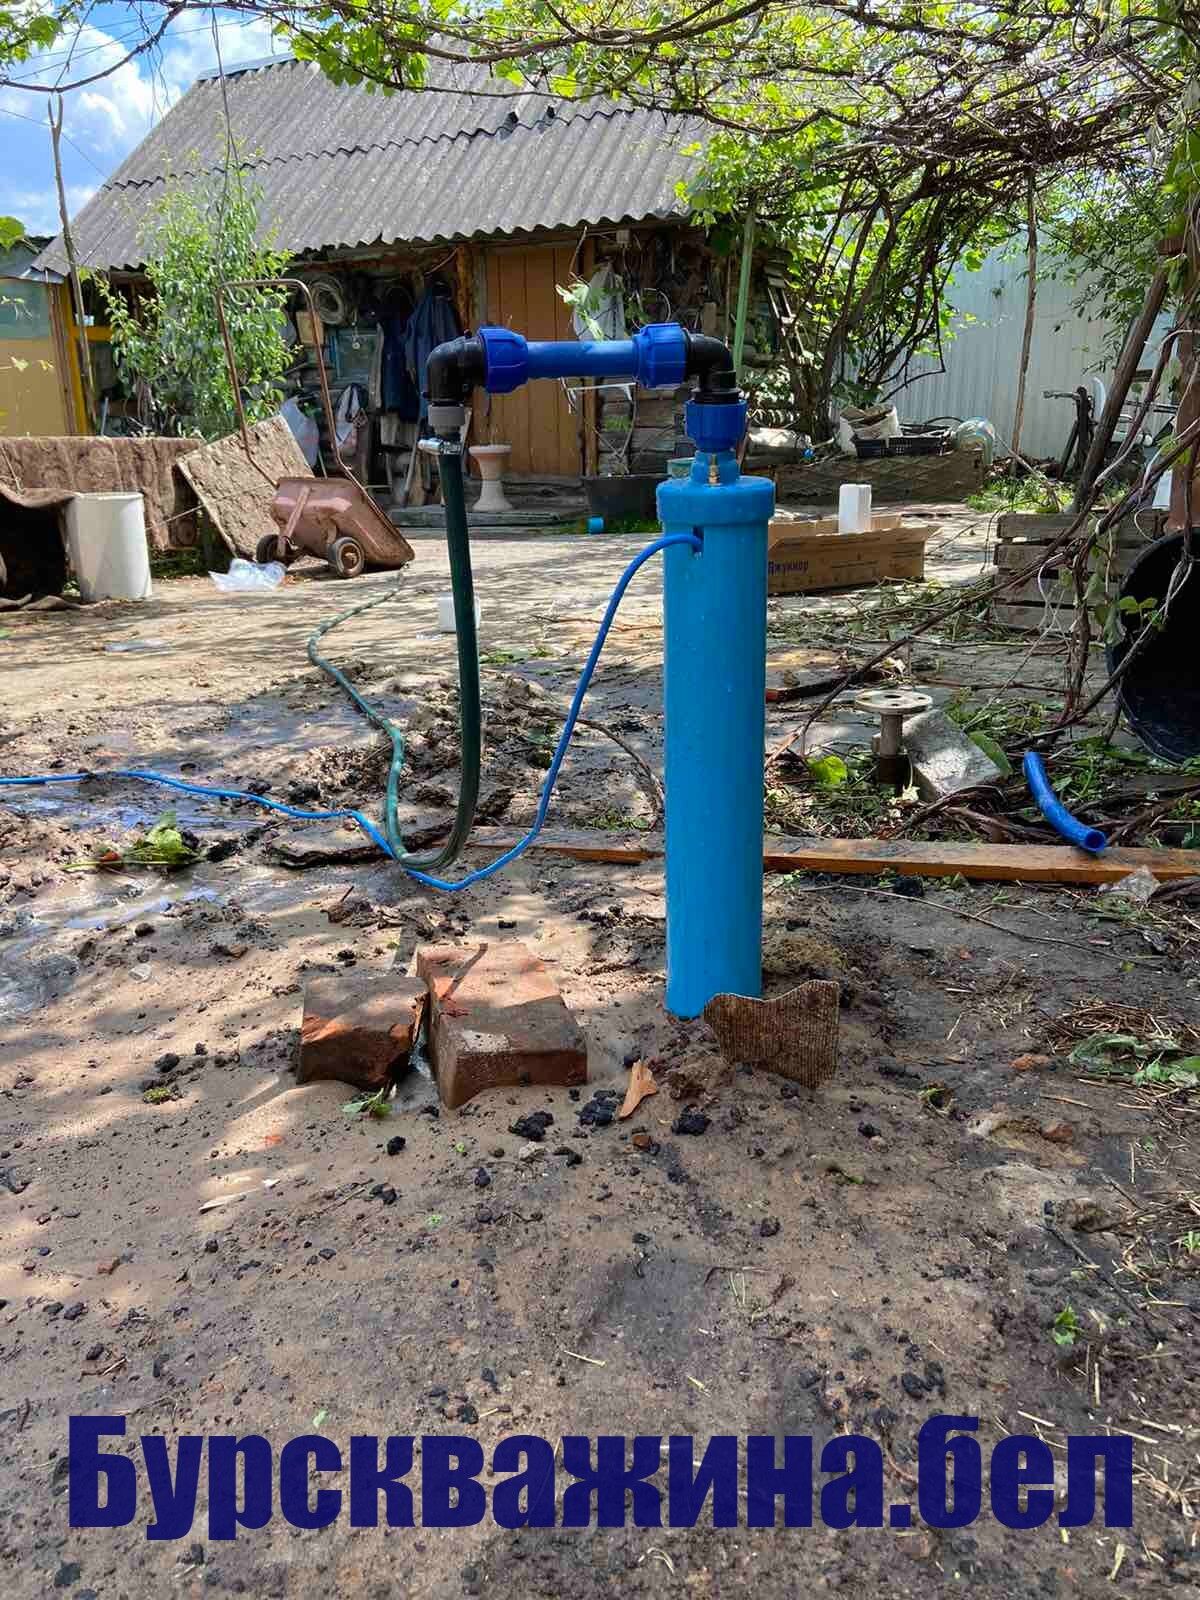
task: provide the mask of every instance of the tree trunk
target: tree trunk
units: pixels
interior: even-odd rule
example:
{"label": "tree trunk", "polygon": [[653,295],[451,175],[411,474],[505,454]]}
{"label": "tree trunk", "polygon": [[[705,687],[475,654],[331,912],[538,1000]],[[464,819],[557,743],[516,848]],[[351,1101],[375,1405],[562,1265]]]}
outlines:
{"label": "tree trunk", "polygon": [[[1195,372],[1196,364],[1200,359],[1200,340],[1190,331],[1180,339],[1178,349],[1184,381],[1182,398],[1176,421],[1176,435],[1200,419],[1200,396],[1196,382],[1187,382],[1187,375]],[[1189,451],[1176,463],[1173,474],[1168,526],[1173,531],[1186,530],[1189,495],[1187,477],[1192,468],[1193,456]],[[1191,206],[1188,227],[1185,232],[1188,267],[1187,283],[1182,298],[1186,305],[1188,295],[1200,289],[1200,243],[1197,238],[1197,231],[1200,227],[1200,195]],[[1196,514],[1196,493],[1200,480],[1193,480],[1191,497],[1193,519]],[[1187,320],[1195,323],[1194,315]]]}
{"label": "tree trunk", "polygon": [[64,250],[68,261],[69,277],[76,329],[81,382],[83,388],[87,428],[94,432],[97,424],[94,384],[87,334],[81,281],[74,246],[66,200],[60,146],[63,117],[63,98],[61,94],[52,98],[48,109],[59,211]]}
{"label": "tree trunk", "polygon": [[1168,284],[1168,267],[1165,263],[1157,271],[1148,288],[1143,305],[1129,332],[1107,395],[1105,406],[1095,428],[1087,457],[1078,479],[1072,508],[1078,511],[1091,490],[1101,469],[1105,453],[1112,439],[1148,337],[1164,303]]}
{"label": "tree trunk", "polygon": [[1028,370],[1035,319],[1037,290],[1038,246],[1035,179],[1031,169],[1027,179],[1027,285],[1026,310],[1010,448],[1013,458],[1019,457],[1025,405]]}

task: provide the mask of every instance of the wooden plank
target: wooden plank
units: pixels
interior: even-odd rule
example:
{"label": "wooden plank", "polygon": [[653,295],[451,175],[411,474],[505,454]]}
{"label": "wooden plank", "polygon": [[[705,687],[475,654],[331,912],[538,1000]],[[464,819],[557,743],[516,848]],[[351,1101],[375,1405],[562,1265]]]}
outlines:
{"label": "wooden plank", "polygon": [[[1052,605],[1048,613],[1044,604],[1007,604],[994,600],[991,609],[991,620],[1001,626],[1021,631],[1069,632],[1074,620],[1074,609],[1071,604],[1056,608]],[[1058,614],[1057,628],[1054,622],[1056,609]]]}
{"label": "wooden plank", "polygon": [[[557,426],[558,383],[534,380],[524,387],[529,420],[529,472],[561,472]],[[523,323],[513,323],[532,340],[552,340],[556,338],[552,250],[531,249],[520,253],[525,269],[525,315]]]}
{"label": "wooden plank", "polygon": [[1023,536],[1040,542],[1065,531],[1074,525],[1078,518],[1073,514],[1061,514],[1008,512],[1001,515],[997,523],[998,537],[1003,540]]}
{"label": "wooden plank", "polygon": [[[564,474],[580,474],[583,469],[583,449],[578,415],[572,410],[561,383],[546,384],[553,397],[556,409],[558,444],[558,465],[548,470]],[[553,310],[554,330],[551,337],[559,341],[570,341],[575,339],[571,311],[558,292],[558,285],[568,286],[571,281],[576,254],[576,245],[564,243],[557,246],[550,252],[551,270],[549,288],[549,302]]]}
{"label": "wooden plank", "polygon": [[[594,385],[596,380],[588,380],[587,387],[575,398],[580,407],[580,453],[583,475],[592,476],[597,475],[599,443],[597,436],[599,421],[598,393]],[[581,277],[589,283],[595,270],[595,241],[589,234],[584,242]],[[569,277],[563,282],[569,282]]]}
{"label": "wooden plank", "polygon": [[[1003,570],[1021,570],[1040,558],[1045,559],[1049,546],[1042,542],[1010,542],[996,546],[996,565]],[[1113,554],[1111,563],[1113,570],[1123,575],[1147,546],[1143,543],[1125,542],[1118,545]],[[1070,550],[1058,549],[1049,558],[1050,566],[1064,570],[1069,569],[1073,561]]]}
{"label": "wooden plank", "polygon": [[[492,397],[489,416],[477,435],[512,445],[507,469],[520,476],[560,476],[576,480],[582,467],[579,425],[559,384],[534,381],[509,395]],[[518,330],[530,339],[569,340],[573,337],[569,309],[557,293],[556,283],[568,280],[573,245],[492,249],[487,253],[488,317],[493,323]]]}
{"label": "wooden plank", "polygon": [[[765,872],[814,872],[858,875],[891,872],[903,876],[962,877],[977,881],[1099,884],[1115,882],[1145,865],[1160,882],[1200,876],[1200,851],[1167,849],[1112,848],[1095,857],[1069,846],[898,840],[767,837],[764,841],[763,866]],[[662,858],[663,836],[649,833],[620,836],[598,831],[545,829],[531,848],[542,853],[601,863],[635,864]],[[520,836],[509,829],[481,828],[474,831],[468,848],[499,852],[514,845]]]}
{"label": "wooden plank", "polygon": [[1028,603],[1041,607],[1048,601],[1056,609],[1074,611],[1076,596],[1071,574],[1060,569],[1056,572],[1052,569],[1042,574],[1042,581],[1040,589],[1037,576],[1004,591],[1004,602],[1012,604]]}
{"label": "wooden plank", "polygon": [[[1073,513],[1054,514],[1007,512],[998,517],[996,526],[997,538],[1002,542],[1025,540],[1034,543],[1048,541],[1070,528],[1077,520]],[[1124,517],[1118,525],[1118,538],[1121,543],[1127,542],[1143,546],[1160,536],[1165,524],[1166,513],[1160,510],[1151,510]]]}

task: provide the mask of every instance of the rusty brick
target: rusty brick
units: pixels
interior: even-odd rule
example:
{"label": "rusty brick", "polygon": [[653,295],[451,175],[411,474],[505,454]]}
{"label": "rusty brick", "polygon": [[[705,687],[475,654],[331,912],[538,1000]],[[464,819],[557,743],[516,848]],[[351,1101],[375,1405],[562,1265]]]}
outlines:
{"label": "rusty brick", "polygon": [[342,1080],[364,1090],[377,1091],[407,1067],[420,1024],[427,992],[423,981],[389,974],[385,977],[315,976],[306,984],[297,1079],[301,1083],[328,1078]]}
{"label": "rusty brick", "polygon": [[429,1050],[443,1104],[458,1108],[486,1088],[532,1084],[576,1085],[587,1081],[587,1050],[583,1034],[544,964],[517,940],[456,947],[432,947],[417,952],[417,972],[430,988]]}

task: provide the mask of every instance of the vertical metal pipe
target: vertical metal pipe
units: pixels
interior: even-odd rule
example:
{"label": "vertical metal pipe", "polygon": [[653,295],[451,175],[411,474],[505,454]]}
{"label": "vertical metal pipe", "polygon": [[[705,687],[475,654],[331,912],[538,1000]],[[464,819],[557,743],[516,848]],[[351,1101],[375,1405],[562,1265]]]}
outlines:
{"label": "vertical metal pipe", "polygon": [[683,1018],[698,1015],[712,995],[728,991],[757,997],[761,988],[763,757],[765,725],[766,565],[767,527],[774,505],[774,487],[768,480],[740,478],[731,451],[716,456],[718,483],[709,484],[709,457],[698,452],[690,480],[665,482],[659,489],[659,508],[665,532],[696,532],[704,542],[700,553],[678,546],[666,551],[664,581],[665,638],[664,661],[666,818],[667,1008]]}

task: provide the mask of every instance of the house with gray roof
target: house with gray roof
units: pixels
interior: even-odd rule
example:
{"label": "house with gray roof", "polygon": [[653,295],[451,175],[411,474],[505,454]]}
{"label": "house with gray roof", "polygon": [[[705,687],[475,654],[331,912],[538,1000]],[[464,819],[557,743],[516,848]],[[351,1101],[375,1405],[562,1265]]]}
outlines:
{"label": "house with gray roof", "polygon": [[[318,294],[320,333],[297,323],[298,339],[320,337],[337,390],[356,383],[379,420],[374,443],[388,435],[386,395],[379,393],[380,348],[390,321],[434,286],[450,300],[459,326],[511,325],[533,338],[572,338],[574,310],[559,291],[573,283],[614,282],[630,321],[671,319],[724,332],[730,295],[731,262],[690,219],[682,188],[697,171],[698,124],[601,99],[568,102],[495,79],[483,68],[431,64],[431,88],[385,94],[331,82],[313,65],[282,56],[202,76],[72,220],[79,263],[137,291],[154,206],[171,183],[209,180],[222,171],[227,144],[226,115],[248,180],[258,191],[262,225]],[[613,396],[607,424],[601,422],[601,396],[566,386],[532,385],[514,395],[494,398],[473,435],[511,443],[514,474],[556,479],[599,470],[627,397]],[[40,254],[36,265],[60,274],[67,266],[60,238]],[[103,332],[92,331],[101,389],[115,380],[104,368]],[[629,414],[629,448],[653,445],[635,416]]]}

